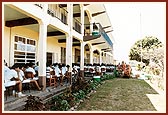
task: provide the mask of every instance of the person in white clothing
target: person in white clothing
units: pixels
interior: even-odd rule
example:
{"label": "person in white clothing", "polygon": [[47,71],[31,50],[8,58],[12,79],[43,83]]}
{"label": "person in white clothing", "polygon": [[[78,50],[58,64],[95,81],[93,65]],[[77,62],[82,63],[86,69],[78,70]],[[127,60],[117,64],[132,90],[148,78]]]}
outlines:
{"label": "person in white clothing", "polygon": [[104,75],[106,72],[106,67],[102,62],[101,67],[101,71]]}
{"label": "person in white clothing", "polygon": [[39,62],[37,62],[34,68],[34,69],[36,73],[35,77],[36,76],[38,76],[39,66]]}
{"label": "person in white clothing", "polygon": [[67,66],[64,64],[62,64],[62,82],[64,78],[66,78],[68,83],[68,81],[71,82],[70,79],[71,76],[69,74],[69,67],[71,66],[67,65]]}
{"label": "person in white clothing", "polygon": [[60,83],[62,87],[63,83],[62,85],[62,73],[59,66],[58,67],[58,63],[54,63],[54,66],[55,70],[54,68],[55,74],[57,77],[58,78],[60,79]]}
{"label": "person in white clothing", "polygon": [[[33,68],[34,64],[32,63],[28,63],[27,67],[25,71],[26,72],[32,72],[34,76],[36,75],[36,73],[34,69]],[[33,78],[34,80],[38,80],[38,77],[34,77]]]}
{"label": "person in white clothing", "polygon": [[40,92],[41,88],[39,86],[37,81],[33,79],[29,78],[26,78],[23,71],[21,70],[24,70],[24,65],[21,65],[20,63],[19,70],[17,70],[19,73],[19,78],[21,82],[22,80],[22,83],[34,83],[35,85],[38,89]]}
{"label": "person in white clothing", "polygon": [[36,73],[34,69],[33,68],[33,63],[29,63],[28,66],[25,71],[28,72],[32,72],[35,76]]}
{"label": "person in white clothing", "polygon": [[19,65],[17,64],[15,64],[13,65],[11,71],[10,69],[6,69],[8,68],[4,66],[4,71],[5,69],[4,74],[4,83],[5,81],[4,86],[6,87],[15,86],[13,85],[18,85],[18,97],[24,96],[26,95],[22,94],[21,90],[22,92],[22,83],[19,79],[19,73],[15,72],[19,69]]}
{"label": "person in white clothing", "polygon": [[63,65],[62,63],[62,75],[65,76],[66,76],[67,68],[64,63]]}

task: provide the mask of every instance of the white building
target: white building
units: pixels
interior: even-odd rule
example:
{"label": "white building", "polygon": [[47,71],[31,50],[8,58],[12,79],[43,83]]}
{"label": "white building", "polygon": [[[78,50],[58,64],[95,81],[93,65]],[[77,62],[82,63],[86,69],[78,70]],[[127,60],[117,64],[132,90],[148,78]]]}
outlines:
{"label": "white building", "polygon": [[43,3],[43,2],[37,4],[37,2],[33,3],[19,3],[21,2],[13,3],[6,3],[2,3],[3,9],[2,16],[3,26],[2,24],[3,35],[2,42],[3,54],[3,58],[8,64],[10,66],[17,62],[18,63],[39,62],[39,77],[41,83],[45,88],[46,63],[64,63],[72,67],[72,63],[80,63],[80,70],[83,71],[84,69],[84,63],[107,63],[105,64],[113,63],[113,38],[112,33],[113,29],[108,14],[107,16],[106,10],[103,4],[72,4],[74,3],[63,4],[55,2],[52,3],[48,2]]}

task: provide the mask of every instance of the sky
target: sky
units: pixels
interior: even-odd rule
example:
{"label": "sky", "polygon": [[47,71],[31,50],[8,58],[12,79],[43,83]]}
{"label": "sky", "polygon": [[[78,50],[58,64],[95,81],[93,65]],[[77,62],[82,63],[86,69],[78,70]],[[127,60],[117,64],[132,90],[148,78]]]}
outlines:
{"label": "sky", "polygon": [[128,55],[131,48],[136,41],[147,36],[154,36],[158,38],[162,43],[166,43],[166,3],[164,2],[117,2],[108,2],[110,3],[105,3],[105,7],[109,16],[114,31],[112,33],[113,36],[115,41],[114,44],[114,59],[118,60],[119,61],[123,61],[121,60],[128,62],[129,58]]}

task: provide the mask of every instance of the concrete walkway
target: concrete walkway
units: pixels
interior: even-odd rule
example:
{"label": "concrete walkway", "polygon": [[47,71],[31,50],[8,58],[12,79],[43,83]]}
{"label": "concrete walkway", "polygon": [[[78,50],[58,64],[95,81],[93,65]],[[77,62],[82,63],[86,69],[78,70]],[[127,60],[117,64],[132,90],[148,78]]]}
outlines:
{"label": "concrete walkway", "polygon": [[163,90],[159,88],[158,87],[156,83],[151,83],[150,80],[145,80],[150,86],[158,92],[158,94],[147,94],[148,97],[153,105],[159,114],[160,113],[166,113],[166,90]]}

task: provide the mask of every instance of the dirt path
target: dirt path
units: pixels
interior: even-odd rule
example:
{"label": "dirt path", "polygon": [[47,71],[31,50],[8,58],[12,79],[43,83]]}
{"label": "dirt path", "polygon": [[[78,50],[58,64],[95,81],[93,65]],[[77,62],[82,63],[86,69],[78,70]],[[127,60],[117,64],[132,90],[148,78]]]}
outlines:
{"label": "dirt path", "polygon": [[105,81],[106,82],[102,85],[100,87],[95,94],[92,95],[89,100],[87,100],[79,106],[78,111],[156,111],[156,110],[146,95],[147,94],[157,94],[157,92],[149,86],[146,82],[142,80],[132,79],[126,79],[116,78],[116,79]]}

